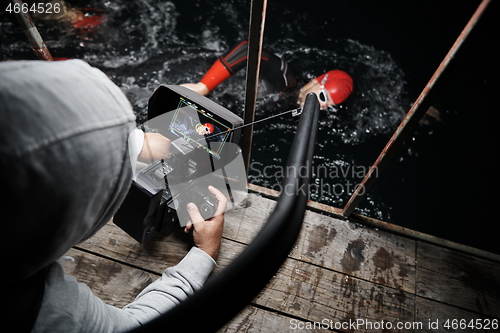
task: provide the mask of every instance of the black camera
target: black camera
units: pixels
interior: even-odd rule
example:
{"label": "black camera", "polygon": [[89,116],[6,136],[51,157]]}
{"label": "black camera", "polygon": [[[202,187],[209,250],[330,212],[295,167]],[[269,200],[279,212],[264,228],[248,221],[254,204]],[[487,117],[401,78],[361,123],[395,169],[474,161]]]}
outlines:
{"label": "black camera", "polygon": [[[170,153],[165,159],[132,161],[134,168],[134,180],[127,196],[113,219],[114,223],[138,241],[142,243],[148,241],[154,232],[168,234],[176,228],[184,227],[189,219],[186,206],[190,202],[196,204],[203,218],[208,219],[214,216],[217,210],[217,201],[214,195],[208,190],[208,186],[214,186],[230,199],[228,204],[239,202],[246,194],[246,175],[240,149],[237,144],[241,137],[241,132],[238,128],[243,124],[243,120],[233,113],[205,97],[181,86],[167,86],[161,85],[151,96],[148,106],[148,121],[139,127],[141,131],[158,133],[170,140]],[[150,148],[146,138],[143,146],[146,151]]]}

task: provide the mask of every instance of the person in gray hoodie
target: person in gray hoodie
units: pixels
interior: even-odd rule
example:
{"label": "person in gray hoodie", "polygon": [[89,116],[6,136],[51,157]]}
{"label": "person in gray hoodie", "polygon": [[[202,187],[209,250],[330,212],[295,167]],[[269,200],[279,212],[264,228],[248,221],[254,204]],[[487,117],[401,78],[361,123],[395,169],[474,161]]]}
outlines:
{"label": "person in gray hoodie", "polygon": [[0,62],[0,179],[2,195],[1,217],[3,239],[0,250],[2,268],[1,281],[4,288],[3,298],[2,323],[18,332],[122,332],[138,327],[172,308],[202,286],[215,266],[219,250],[224,220],[223,212],[227,201],[220,191],[210,188],[219,202],[216,216],[204,222],[195,205],[187,204],[192,223],[185,230],[192,229],[195,245],[177,265],[166,269],[161,277],[143,290],[132,303],[121,309],[108,305],[94,295],[86,285],[77,282],[75,278],[65,274],[59,260],[71,247],[89,238],[111,219],[125,197],[131,184],[132,173],[127,139],[135,127],[135,115],[125,95],[104,73],[79,59],[57,62],[29,61]]}

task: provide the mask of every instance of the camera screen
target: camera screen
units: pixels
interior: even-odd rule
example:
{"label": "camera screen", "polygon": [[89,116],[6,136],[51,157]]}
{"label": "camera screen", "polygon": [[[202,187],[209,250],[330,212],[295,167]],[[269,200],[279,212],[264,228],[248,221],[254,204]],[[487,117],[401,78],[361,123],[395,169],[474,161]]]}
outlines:
{"label": "camera screen", "polygon": [[217,158],[220,158],[220,153],[230,134],[231,124],[216,116],[209,111],[201,107],[195,103],[180,96],[179,102],[169,126],[169,130],[178,137],[181,137],[196,147],[204,149]]}

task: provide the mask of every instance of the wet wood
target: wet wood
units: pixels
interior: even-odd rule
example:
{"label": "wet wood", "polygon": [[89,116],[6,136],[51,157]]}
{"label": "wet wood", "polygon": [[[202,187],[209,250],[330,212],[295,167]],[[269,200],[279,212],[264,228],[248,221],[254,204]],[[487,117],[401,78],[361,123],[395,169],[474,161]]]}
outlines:
{"label": "wet wood", "polygon": [[[138,294],[148,285],[157,279],[159,275],[152,274],[120,263],[88,253],[71,248],[61,260],[65,273],[75,276],[78,281],[87,285],[97,297],[101,298],[104,302],[110,305],[121,308],[133,301]],[[127,285],[127,288],[122,287]]]}
{"label": "wet wood", "polygon": [[500,312],[500,265],[451,250],[441,248],[427,243],[419,242],[418,247],[417,295],[476,312],[491,316],[498,316]]}
{"label": "wet wood", "polygon": [[[408,292],[415,292],[415,273],[415,241],[363,227],[355,223],[340,220],[313,212],[308,211],[304,220],[303,229],[290,257],[300,260]],[[108,224],[91,239],[79,246],[79,247],[139,266],[158,272],[165,266],[175,265],[187,252],[191,245],[189,236],[179,232],[143,245],[138,243],[113,224]],[[225,239],[222,246],[220,262],[222,267],[236,257],[243,249],[239,244],[249,244],[258,233],[274,208],[275,202],[252,194],[243,206],[226,212],[226,221],[223,235]]]}
{"label": "wet wood", "polygon": [[292,259],[288,259],[277,274],[266,287],[261,295],[254,300],[256,304],[277,310],[283,313],[315,322],[327,318],[336,322],[363,319],[369,319],[377,321],[413,320],[414,296],[403,291],[387,287],[356,278]]}
{"label": "wet wood", "polygon": [[279,332],[290,326],[290,318],[274,313],[256,308],[252,306],[249,306],[242,311],[236,318],[222,328],[219,332],[223,333],[244,332],[252,333],[263,332]]}
{"label": "wet wood", "polygon": [[[192,236],[186,234],[182,231],[177,231],[167,236],[158,237],[147,244],[140,244],[113,223],[109,222],[91,238],[85,242],[78,245],[76,248],[99,254],[115,260],[125,262],[130,265],[136,266],[156,273],[161,274],[165,268],[170,267],[178,263],[187,253],[193,245],[192,240]],[[213,273],[216,274],[225,267],[240,254],[246,246],[223,238],[218,262],[218,266]]]}
{"label": "wet wood", "polygon": [[[311,211],[307,211],[300,236],[290,256],[297,259],[364,279],[413,293],[415,289],[414,273],[415,269],[415,241],[363,227],[355,223],[344,221],[316,213]],[[229,211],[227,215],[228,224],[223,237],[247,244],[254,238],[275,206],[275,201],[252,195],[242,207]]]}
{"label": "wet wood", "polygon": [[[492,318],[487,316],[472,312],[431,300],[419,297],[416,297],[416,314],[415,323],[421,323],[422,329],[417,332],[453,332],[481,332],[488,331],[493,332],[497,331],[492,324]],[[489,329],[482,329],[485,325],[489,325]]]}
{"label": "wet wood", "polygon": [[[95,295],[99,297],[109,305],[121,308],[133,301],[138,293],[148,285],[159,277],[159,274],[155,274],[86,252],[71,248],[61,260],[65,273],[75,276],[79,282],[84,283],[92,290]],[[248,306],[233,320],[225,325],[219,332],[277,332],[286,327],[290,327],[290,318],[273,312],[260,309],[253,306]],[[318,330],[302,330],[302,332],[318,332]],[[123,288],[124,284],[128,288]]]}
{"label": "wet wood", "polygon": [[[394,320],[399,317],[412,318],[413,301],[411,295],[402,291],[352,277],[343,273],[324,268],[293,258],[288,258],[268,287],[255,299],[255,304],[272,308],[287,314],[300,317],[312,321],[321,321],[324,317],[336,320],[342,320],[352,318],[375,318],[381,320]],[[157,247],[170,248],[163,251],[140,245],[113,224],[109,224],[91,239],[78,246],[115,259],[145,268],[159,274],[166,268],[177,263],[187,251],[186,244],[178,241],[183,235],[172,235],[157,241]],[[224,238],[221,250],[219,265],[215,274],[222,269],[244,249],[244,245]],[[169,260],[165,258],[165,253],[173,253],[177,249],[178,253],[175,260]],[[101,245],[104,244],[113,244],[107,247]],[[323,307],[317,307],[318,302]]]}
{"label": "wet wood", "polygon": [[[220,331],[227,332],[270,332],[287,331],[292,323],[318,323],[328,319],[337,324],[362,319],[374,322],[428,322],[432,320],[492,317],[499,313],[500,265],[427,244],[308,211],[298,241],[283,265],[268,285],[243,312]],[[130,302],[141,289],[162,273],[164,269],[179,262],[192,245],[190,236],[180,231],[167,236],[162,236],[145,245],[141,245],[116,226],[111,221],[93,237],[66,254],[74,260],[63,260],[66,272],[75,275],[80,282],[87,283],[96,294],[108,303],[120,307]],[[259,232],[275,205],[274,201],[251,194],[242,206],[227,212],[219,263],[214,273],[218,273],[237,257]],[[325,329],[309,326],[303,332],[319,332]],[[377,332],[382,330],[371,330],[356,329],[355,331]],[[339,331],[351,332],[355,330],[348,328]]]}
{"label": "wet wood", "polygon": [[[84,283],[92,290],[94,294],[110,305],[121,308],[133,301],[138,293],[148,285],[159,277],[159,275],[118,263],[112,260],[71,248],[61,260],[65,273],[75,276],[79,282]],[[243,330],[246,332],[272,332],[284,327],[283,325],[289,326],[290,322],[290,318],[264,310],[249,306],[236,318],[224,327],[220,332],[240,332]],[[124,284],[128,288],[123,288]]]}

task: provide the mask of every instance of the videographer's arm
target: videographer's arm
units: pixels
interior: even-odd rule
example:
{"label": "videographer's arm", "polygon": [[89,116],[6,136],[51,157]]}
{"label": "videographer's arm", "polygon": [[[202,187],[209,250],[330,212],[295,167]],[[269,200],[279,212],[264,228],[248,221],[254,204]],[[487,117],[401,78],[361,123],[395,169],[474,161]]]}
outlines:
{"label": "videographer's arm", "polygon": [[170,153],[170,148],[171,140],[158,133],[144,133],[144,143],[141,151],[139,155],[139,159],[147,162],[151,162],[156,160],[165,159]]}
{"label": "videographer's arm", "polygon": [[[136,298],[133,302],[127,305],[122,309],[106,304],[98,297],[94,295],[87,285],[78,282],[71,276],[64,274],[60,263],[53,263],[45,287],[44,303],[59,307],[64,310],[60,316],[50,315],[50,307],[43,307],[39,314],[43,320],[43,325],[39,325],[33,332],[55,332],[46,328],[54,326],[56,321],[65,316],[71,318],[71,323],[64,322],[72,329],[65,330],[66,326],[57,332],[63,332],[74,331],[91,333],[96,332],[125,332],[145,324],[174,307],[197,290],[201,289],[209,275],[216,266],[215,261],[205,252],[194,246],[183,259],[175,266],[167,268],[159,279],[148,285]],[[64,291],[65,298],[60,297],[62,291]]]}
{"label": "videographer's arm", "polygon": [[[200,214],[197,207],[193,203],[188,204],[188,211],[192,221],[185,227],[185,232],[189,232],[192,228],[195,245],[183,259],[176,266],[166,269],[161,278],[149,285],[139,294],[134,302],[121,309],[108,306],[98,298],[93,296],[79,297],[87,304],[94,303],[87,307],[88,311],[83,319],[93,323],[105,323],[108,327],[98,327],[92,326],[90,331],[127,330],[141,325],[173,307],[195,291],[201,288],[216,264],[215,260],[217,259],[221,242],[224,219],[224,213],[227,203],[227,198],[218,190],[210,185],[209,190],[216,198],[218,202],[216,214],[213,218],[205,221]],[[87,293],[91,292],[86,287]]]}
{"label": "videographer's arm", "polygon": [[[186,226],[185,231],[189,232],[192,228],[195,245],[177,265],[166,269],[160,278],[149,285],[138,295],[134,301],[121,309],[106,304],[99,298],[95,296],[85,284],[77,283],[74,277],[64,274],[60,263],[53,263],[47,278],[44,300],[47,304],[55,304],[64,303],[64,307],[73,314],[75,323],[85,323],[79,327],[81,332],[109,332],[113,331],[120,332],[127,331],[142,325],[170,309],[202,287],[210,274],[215,267],[220,247],[227,199],[219,190],[209,186],[210,192],[214,194],[218,202],[216,216],[204,222],[196,206],[188,210],[192,222]],[[63,302],[59,296],[63,289],[66,296]],[[44,321],[48,328],[53,323],[48,319]],[[49,307],[43,307],[39,315],[45,316],[44,311]],[[44,325],[34,332],[44,332]],[[54,320],[58,320],[57,315]]]}
{"label": "videographer's arm", "polygon": [[193,238],[196,246],[211,256],[215,260],[217,260],[221,242],[224,220],[224,213],[227,203],[227,198],[217,189],[209,185],[208,189],[216,198],[218,202],[217,210],[214,217],[205,221],[199,212],[195,204],[190,203],[186,206],[191,219],[185,228],[186,233],[190,231],[193,227]]}
{"label": "videographer's arm", "polygon": [[104,331],[125,331],[140,326],[172,308],[191,294],[202,287],[211,272],[215,268],[221,242],[227,198],[218,190],[210,185],[209,190],[216,197],[218,204],[215,216],[208,220],[204,221],[195,205],[188,204],[191,221],[185,228],[185,232],[189,232],[192,228],[195,245],[183,259],[175,266],[166,269],[160,278],[145,288],[137,297],[134,302],[120,309],[108,305],[93,295],[86,285],[80,284],[78,300],[86,309],[77,313],[83,317],[78,321],[87,323],[87,332]]}
{"label": "videographer's arm", "polygon": [[151,163],[156,160],[165,159],[170,153],[170,148],[171,140],[158,133],[146,133],[141,130],[136,128],[131,133],[128,140],[130,157],[134,163],[138,160],[142,162]]}

